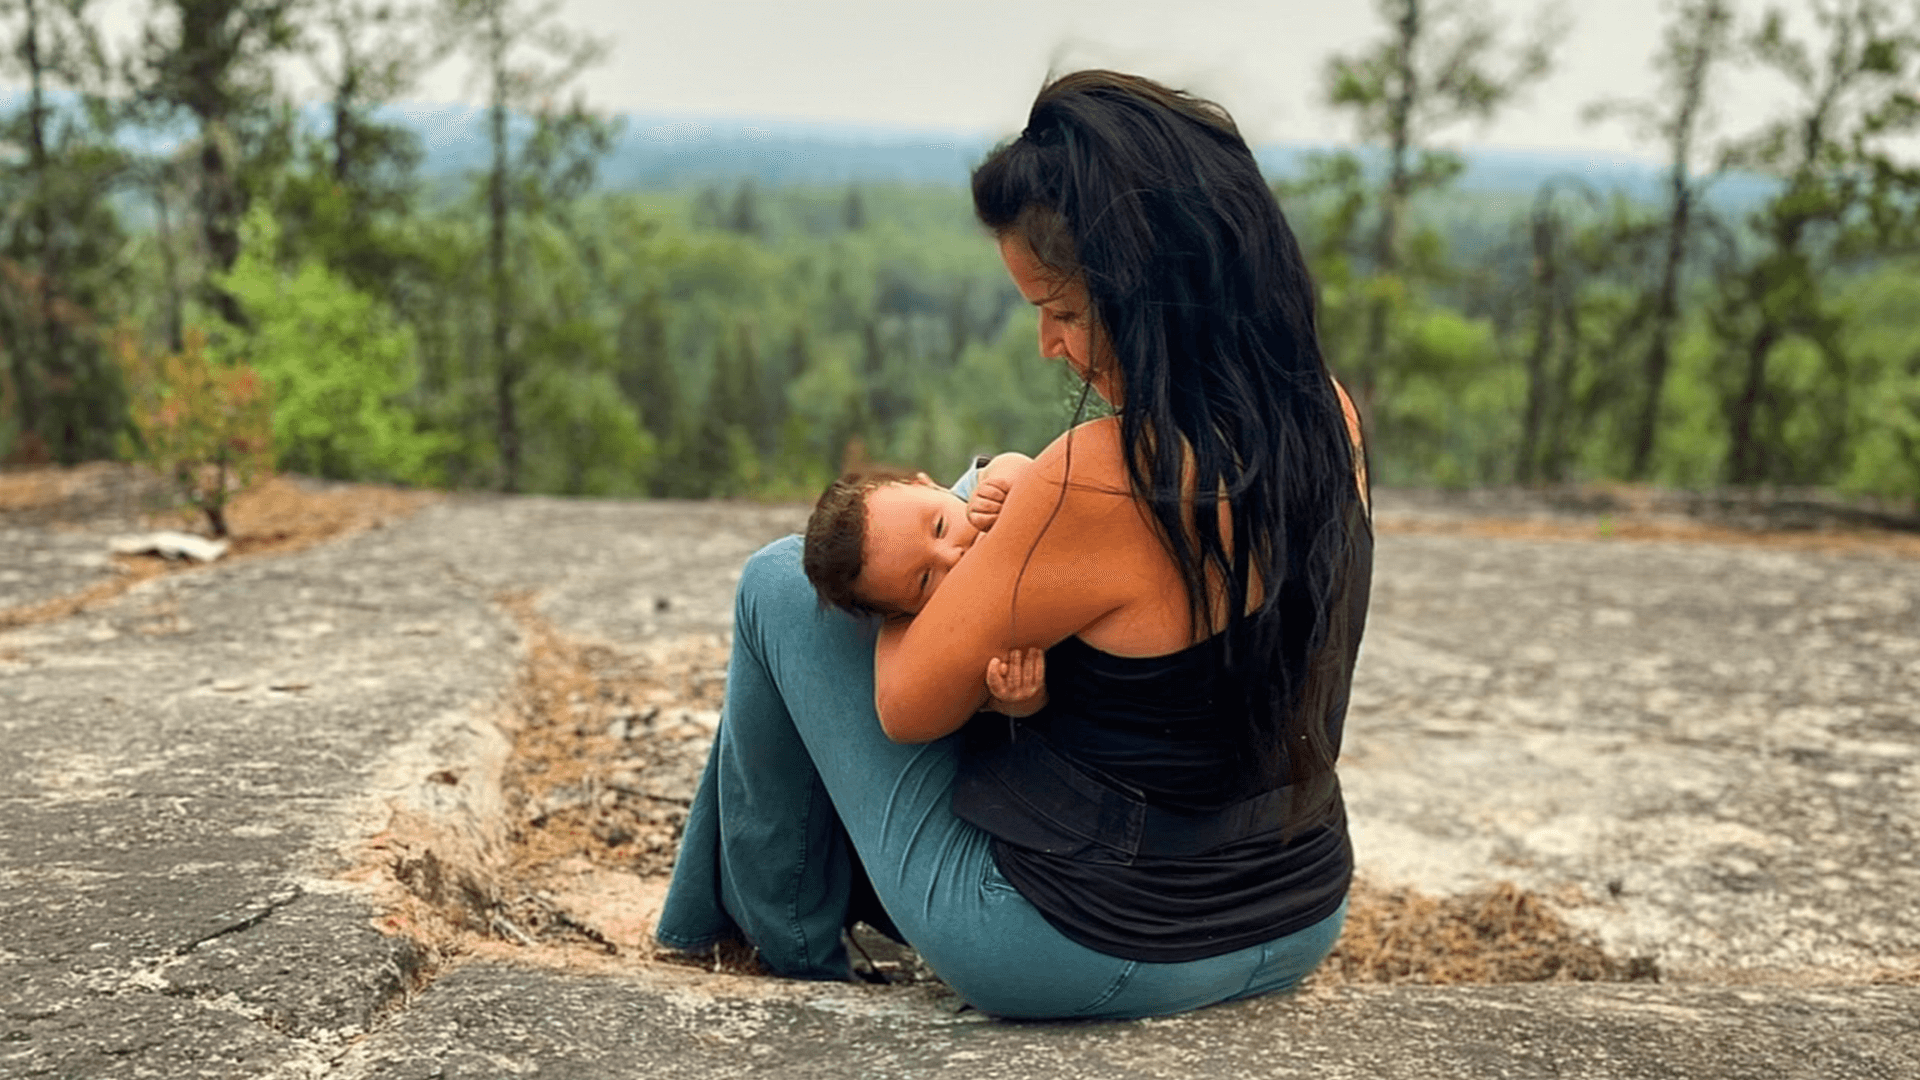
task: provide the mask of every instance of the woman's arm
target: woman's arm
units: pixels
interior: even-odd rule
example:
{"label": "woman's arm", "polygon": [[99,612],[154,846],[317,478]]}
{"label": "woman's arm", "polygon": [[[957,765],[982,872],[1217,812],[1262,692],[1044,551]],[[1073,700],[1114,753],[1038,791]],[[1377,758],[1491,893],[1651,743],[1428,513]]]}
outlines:
{"label": "woman's arm", "polygon": [[884,731],[898,742],[925,742],[957,730],[987,699],[987,662],[1014,648],[1046,648],[1135,602],[1143,575],[1135,572],[1143,559],[1158,555],[1156,536],[1130,494],[1121,459],[1117,422],[1108,419],[1081,425],[1049,446],[1014,486],[992,531],[981,534],[916,617],[883,627],[874,653],[876,705]]}
{"label": "woman's arm", "polygon": [[1363,508],[1370,513],[1370,483],[1367,471],[1364,440],[1361,421],[1358,412],[1345,387],[1335,378],[1333,384],[1342,407],[1347,430],[1354,454],[1355,476]]}

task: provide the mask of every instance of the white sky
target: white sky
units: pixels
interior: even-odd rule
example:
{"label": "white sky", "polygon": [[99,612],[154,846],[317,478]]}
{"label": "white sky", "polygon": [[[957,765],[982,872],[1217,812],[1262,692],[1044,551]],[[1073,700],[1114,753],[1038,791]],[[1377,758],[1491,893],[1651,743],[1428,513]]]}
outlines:
{"label": "white sky", "polygon": [[[1007,133],[1018,129],[1047,69],[1104,66],[1139,72],[1214,98],[1233,113],[1252,142],[1342,141],[1352,134],[1321,102],[1325,62],[1334,52],[1356,52],[1383,33],[1371,0],[859,0],[564,0],[568,22],[613,38],[612,60],[580,78],[590,98],[623,111],[827,120]],[[1556,70],[1488,130],[1463,129],[1450,140],[1520,148],[1578,148],[1658,155],[1618,124],[1591,126],[1579,121],[1581,107],[1600,97],[1653,93],[1652,58],[1666,11],[1661,0],[1610,0],[1567,7],[1573,28],[1560,50]],[[1534,0],[1461,0],[1489,8],[1507,20],[1515,38],[1539,6]],[[448,72],[443,85],[457,91],[460,80]]]}
{"label": "white sky", "polygon": [[[1356,52],[1384,32],[1370,0],[860,0],[562,0],[562,22],[610,39],[610,60],[582,73],[578,83],[595,105],[612,111],[710,118],[811,120],[999,135],[1016,131],[1046,71],[1098,65],[1135,71],[1214,98],[1227,107],[1255,143],[1342,141],[1352,132],[1320,102],[1325,62],[1335,52]],[[1657,89],[1650,64],[1667,11],[1664,0],[1620,0],[1577,4],[1564,0],[1571,25],[1552,74],[1487,128],[1462,127],[1443,142],[1531,149],[1582,149],[1656,158],[1660,151],[1620,124],[1588,125],[1579,119],[1582,106],[1608,96],[1648,97]],[[1764,117],[1774,94],[1750,81],[1722,97],[1727,131],[1749,128]],[[458,62],[426,72],[414,97],[432,102],[478,98]],[[149,0],[101,0],[101,20],[110,43],[129,41]],[[1537,0],[1458,0],[1497,12],[1515,37],[1539,7]],[[1781,0],[1802,12],[1807,0]]]}

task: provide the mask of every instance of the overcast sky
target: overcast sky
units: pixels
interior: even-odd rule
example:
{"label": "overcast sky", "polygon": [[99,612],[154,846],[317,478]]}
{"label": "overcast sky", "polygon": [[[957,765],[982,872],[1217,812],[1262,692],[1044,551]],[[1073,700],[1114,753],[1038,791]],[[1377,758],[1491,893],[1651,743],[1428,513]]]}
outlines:
{"label": "overcast sky", "polygon": [[[579,83],[594,103],[610,111],[720,118],[805,120],[1002,135],[1017,130],[1047,70],[1103,65],[1134,71],[1213,97],[1229,108],[1254,142],[1322,142],[1348,139],[1352,130],[1321,103],[1326,59],[1335,52],[1357,52],[1384,32],[1371,0],[826,0],[563,0],[562,21],[610,40],[610,59],[582,74]],[[1591,149],[1653,158],[1660,152],[1621,124],[1589,125],[1580,120],[1582,106],[1607,96],[1646,97],[1657,90],[1650,64],[1667,11],[1665,0],[1611,0],[1565,6],[1572,29],[1559,50],[1555,71],[1487,128],[1464,127],[1447,134],[1449,143],[1520,148]],[[1722,95],[1727,131],[1751,127],[1778,96],[1749,81]],[[480,98],[457,62],[426,73],[415,96],[432,102]],[[103,0],[109,41],[129,40],[149,0]],[[1540,7],[1534,0],[1458,0],[1491,9],[1518,35]]]}
{"label": "overcast sky", "polygon": [[[1321,103],[1326,58],[1337,52],[1356,52],[1384,32],[1370,0],[972,0],[962,3],[903,0],[688,0],[670,3],[623,0],[565,0],[568,21],[613,39],[612,60],[582,75],[582,84],[595,100],[622,111],[826,120],[1006,133],[1021,127],[1033,94],[1050,67],[1105,66],[1134,71],[1214,97],[1227,106],[1254,142],[1348,139],[1352,132]],[[1452,141],[1523,148],[1584,148],[1658,155],[1622,126],[1582,124],[1580,109],[1598,97],[1650,95],[1656,87],[1650,63],[1667,10],[1662,0],[1612,0],[1566,7],[1572,26],[1552,75],[1488,129],[1462,128]],[[1483,5],[1505,18],[1516,37],[1540,7],[1530,0],[1463,0]],[[438,76],[436,98],[456,93],[462,80],[450,69]]]}
{"label": "overcast sky", "polygon": [[[1050,67],[1106,66],[1145,74],[1219,99],[1256,141],[1322,140],[1346,135],[1318,101],[1327,56],[1357,49],[1382,32],[1368,0],[970,0],[966,3],[871,0],[742,0],[636,5],[618,0],[566,0],[571,19],[615,38],[613,61],[582,79],[595,97],[636,110],[783,116],[958,128],[997,134],[1022,127],[1030,100]],[[1490,140],[1517,145],[1597,145],[1607,137],[1570,122],[1582,98],[1608,89],[1605,78],[1625,66],[1639,72],[1657,31],[1659,0],[1615,0],[1589,8],[1558,77],[1492,133]],[[1531,5],[1504,0],[1481,0],[1522,22]]]}

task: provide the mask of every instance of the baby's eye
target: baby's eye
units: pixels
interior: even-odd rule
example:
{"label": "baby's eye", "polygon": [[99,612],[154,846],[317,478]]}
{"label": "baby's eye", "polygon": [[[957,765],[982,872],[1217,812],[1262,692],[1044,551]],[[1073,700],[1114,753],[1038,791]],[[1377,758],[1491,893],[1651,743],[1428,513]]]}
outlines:
{"label": "baby's eye", "polygon": [[946,521],[943,516],[942,518],[937,519],[934,531],[935,539],[943,538],[946,531]]}
{"label": "baby's eye", "polygon": [[930,571],[923,571],[919,579],[918,591],[924,593],[927,589],[930,582]]}

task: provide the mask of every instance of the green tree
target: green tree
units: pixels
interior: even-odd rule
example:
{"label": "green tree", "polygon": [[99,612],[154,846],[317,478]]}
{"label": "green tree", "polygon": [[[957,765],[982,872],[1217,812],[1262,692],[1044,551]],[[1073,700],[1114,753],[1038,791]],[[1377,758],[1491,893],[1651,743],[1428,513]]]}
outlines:
{"label": "green tree", "polygon": [[182,500],[203,512],[213,538],[228,537],[230,530],[224,513],[233,498],[272,472],[272,399],[270,386],[246,365],[224,363],[211,355],[204,331],[190,326],[183,350],[155,354],[142,345],[135,334],[124,329],[116,335],[114,349],[133,397],[133,433],[127,449],[172,479]]}
{"label": "green tree", "polygon": [[643,426],[635,404],[619,392],[616,325],[607,309],[618,305],[608,293],[609,276],[605,271],[614,241],[581,223],[534,219],[519,228],[516,295],[519,332],[528,357],[533,359],[527,381],[525,470],[533,488],[575,495],[645,493],[656,468],[656,442]]}
{"label": "green tree", "polygon": [[[555,23],[556,5],[518,0],[445,0],[438,21],[453,42],[468,55],[487,87],[491,164],[485,180],[490,340],[501,489],[520,490],[522,426],[518,412],[518,390],[529,369],[529,359],[514,341],[514,289],[509,267],[510,227],[519,188],[521,210],[537,213],[591,185],[594,161],[611,145],[612,127],[590,113],[578,98],[562,110],[551,106],[557,94],[587,66],[605,57],[606,42]],[[535,133],[524,141],[521,160],[516,164],[510,133],[510,113],[537,109]]]}
{"label": "green tree", "polygon": [[[1363,338],[1342,351],[1342,371],[1352,382],[1357,405],[1371,415],[1382,371],[1395,363],[1407,344],[1392,341],[1395,307],[1417,284],[1408,275],[1423,261],[1408,246],[1405,223],[1409,203],[1418,193],[1442,188],[1457,176],[1463,165],[1459,155],[1432,147],[1434,138],[1461,122],[1488,119],[1549,71],[1552,49],[1565,30],[1554,9],[1544,9],[1533,32],[1515,47],[1506,46],[1500,24],[1481,9],[1443,0],[1375,0],[1388,35],[1357,55],[1335,55],[1327,64],[1328,103],[1350,116],[1362,141],[1384,149],[1384,176],[1371,196],[1372,224],[1364,243],[1365,273]],[[1355,167],[1343,171],[1356,180],[1361,172]]]}
{"label": "green tree", "polygon": [[1523,483],[1564,481],[1577,476],[1620,476],[1625,458],[1617,433],[1630,425],[1621,415],[1636,402],[1640,370],[1632,361],[1631,344],[1640,338],[1651,312],[1643,271],[1664,242],[1663,221],[1618,193],[1606,201],[1583,182],[1564,178],[1541,185],[1531,214],[1523,226],[1525,261],[1511,292],[1513,310],[1503,324],[1503,346],[1521,353],[1526,388],[1512,476]]}
{"label": "green tree", "polygon": [[[1912,90],[1920,78],[1920,15],[1880,0],[1834,0],[1812,4],[1813,36],[1796,36],[1783,10],[1771,9],[1749,42],[1759,62],[1785,79],[1797,97],[1789,112],[1737,145],[1732,164],[1779,177],[1781,187],[1751,222],[1762,244],[1758,255],[1725,289],[1712,317],[1728,376],[1724,400],[1729,439],[1726,478],[1736,484],[1819,481],[1839,471],[1845,454],[1852,376],[1841,311],[1832,297],[1834,274],[1850,260],[1911,246],[1915,237],[1915,200],[1920,197],[1920,171],[1901,165],[1892,148],[1901,136],[1920,129],[1920,101]],[[1794,390],[1779,384],[1775,364],[1788,359],[1819,374]]]}
{"label": "green tree", "polygon": [[[26,105],[0,121],[0,146],[14,149],[0,158],[0,290],[0,352],[7,354],[4,378],[15,406],[14,437],[23,458],[44,453],[65,464],[112,454],[125,423],[125,396],[101,326],[113,316],[104,309],[125,284],[118,257],[125,239],[110,200],[124,157],[112,146],[113,116],[105,97],[107,66],[85,0],[12,0],[0,3],[7,48],[0,56],[0,74],[11,69],[27,77]],[[57,107],[51,97],[56,91],[68,94],[68,103]]]}
{"label": "green tree", "polygon": [[618,342],[619,368],[617,380],[623,397],[634,404],[646,429],[663,441],[671,439],[683,400],[678,371],[669,347],[667,314],[662,289],[657,284],[646,287],[636,302],[622,311]]}
{"label": "green tree", "polygon": [[1655,65],[1662,81],[1655,100],[1605,102],[1589,108],[1589,117],[1621,116],[1664,143],[1668,159],[1667,212],[1661,261],[1649,300],[1651,308],[1639,405],[1633,420],[1628,476],[1637,480],[1646,478],[1653,459],[1663,394],[1669,371],[1674,337],[1679,327],[1683,278],[1693,237],[1695,208],[1701,193],[1701,181],[1694,176],[1699,141],[1710,114],[1709,94],[1714,69],[1728,62],[1734,46],[1733,13],[1726,0],[1681,0],[1665,30]]}
{"label": "green tree", "polygon": [[378,0],[316,0],[306,7],[299,47],[327,95],[328,129],[321,137],[304,137],[303,160],[279,179],[274,202],[282,227],[283,256],[315,253],[363,291],[393,297],[405,290],[402,280],[418,274],[417,257],[405,243],[401,222],[413,213],[418,195],[415,173],[423,157],[419,138],[408,127],[378,120],[376,109],[408,94],[424,70],[440,59],[445,46],[429,28],[426,9]]}
{"label": "green tree", "polygon": [[338,479],[373,479],[430,484],[439,479],[435,460],[444,440],[419,430],[407,400],[418,378],[414,336],[395,319],[391,311],[311,255],[286,271],[276,263],[277,225],[263,207],[256,207],[244,222],[242,252],[234,267],[217,282],[236,298],[247,318],[247,329],[224,348],[237,361],[246,363],[274,388],[273,431],[277,465],[283,469]]}
{"label": "green tree", "polygon": [[232,267],[240,252],[240,224],[248,207],[264,156],[286,135],[287,116],[274,110],[273,63],[296,43],[295,0],[156,0],[156,16],[144,25],[141,40],[127,71],[147,119],[164,125],[185,114],[197,128],[193,192],[208,268],[201,289],[210,305],[229,325],[241,325],[244,318],[236,300],[212,279]]}
{"label": "green tree", "polygon": [[[1525,303],[1526,343],[1525,359],[1526,393],[1520,438],[1515,457],[1514,478],[1524,484],[1543,479],[1557,480],[1565,458],[1557,446],[1550,446],[1551,433],[1565,433],[1567,407],[1578,350],[1578,319],[1575,313],[1581,282],[1570,251],[1577,219],[1563,207],[1568,200],[1560,197],[1562,184],[1542,184],[1526,225],[1529,254],[1526,283],[1512,292]],[[1583,184],[1570,185],[1591,204],[1595,195]]]}

